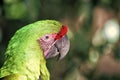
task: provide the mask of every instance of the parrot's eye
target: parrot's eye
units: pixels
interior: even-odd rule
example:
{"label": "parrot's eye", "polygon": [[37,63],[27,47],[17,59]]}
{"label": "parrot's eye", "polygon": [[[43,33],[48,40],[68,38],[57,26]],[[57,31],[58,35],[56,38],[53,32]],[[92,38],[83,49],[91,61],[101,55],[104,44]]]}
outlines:
{"label": "parrot's eye", "polygon": [[45,35],[44,37],[44,41],[49,41],[51,37],[49,35]]}
{"label": "parrot's eye", "polygon": [[49,36],[45,36],[46,39],[49,39]]}
{"label": "parrot's eye", "polygon": [[47,34],[42,37],[40,39],[41,43],[43,41],[49,43],[47,42],[53,43],[54,41],[54,37],[55,39],[56,34]]}
{"label": "parrot's eye", "polygon": [[43,36],[41,39],[46,42],[48,42],[54,39],[53,38],[50,34],[46,34],[48,35]]}

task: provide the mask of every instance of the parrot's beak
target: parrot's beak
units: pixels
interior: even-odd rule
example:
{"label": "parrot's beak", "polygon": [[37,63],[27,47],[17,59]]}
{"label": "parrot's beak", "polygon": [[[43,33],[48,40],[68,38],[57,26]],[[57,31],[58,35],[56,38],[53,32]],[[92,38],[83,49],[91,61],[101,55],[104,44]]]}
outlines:
{"label": "parrot's beak", "polygon": [[60,56],[58,57],[59,59],[60,60],[64,58],[68,52],[70,47],[70,42],[67,36],[66,35],[64,36],[60,39],[56,41],[49,51],[48,53],[49,54],[44,57],[49,58],[54,57],[58,55]]}

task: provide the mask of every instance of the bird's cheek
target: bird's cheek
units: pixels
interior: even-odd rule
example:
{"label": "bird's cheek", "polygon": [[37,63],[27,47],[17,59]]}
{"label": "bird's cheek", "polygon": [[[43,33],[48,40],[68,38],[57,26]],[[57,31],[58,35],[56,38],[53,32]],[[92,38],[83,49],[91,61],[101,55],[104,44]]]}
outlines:
{"label": "bird's cheek", "polygon": [[53,45],[49,50],[46,56],[45,57],[46,59],[51,58],[52,58],[58,55],[59,53],[56,47]]}

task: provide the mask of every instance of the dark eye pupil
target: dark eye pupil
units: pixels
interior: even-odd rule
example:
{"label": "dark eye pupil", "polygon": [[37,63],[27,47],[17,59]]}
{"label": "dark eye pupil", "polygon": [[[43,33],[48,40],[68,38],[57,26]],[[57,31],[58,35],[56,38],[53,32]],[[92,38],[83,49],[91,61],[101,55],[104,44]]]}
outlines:
{"label": "dark eye pupil", "polygon": [[47,39],[49,39],[49,36],[44,37]]}

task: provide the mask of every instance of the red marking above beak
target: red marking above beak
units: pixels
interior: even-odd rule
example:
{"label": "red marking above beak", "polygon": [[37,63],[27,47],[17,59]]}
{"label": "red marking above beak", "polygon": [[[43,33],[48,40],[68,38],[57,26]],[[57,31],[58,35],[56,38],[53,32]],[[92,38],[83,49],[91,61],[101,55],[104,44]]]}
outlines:
{"label": "red marking above beak", "polygon": [[62,27],[60,31],[55,38],[55,40],[59,40],[60,39],[65,35],[66,35],[66,34],[68,30],[67,26],[63,25],[62,26]]}

